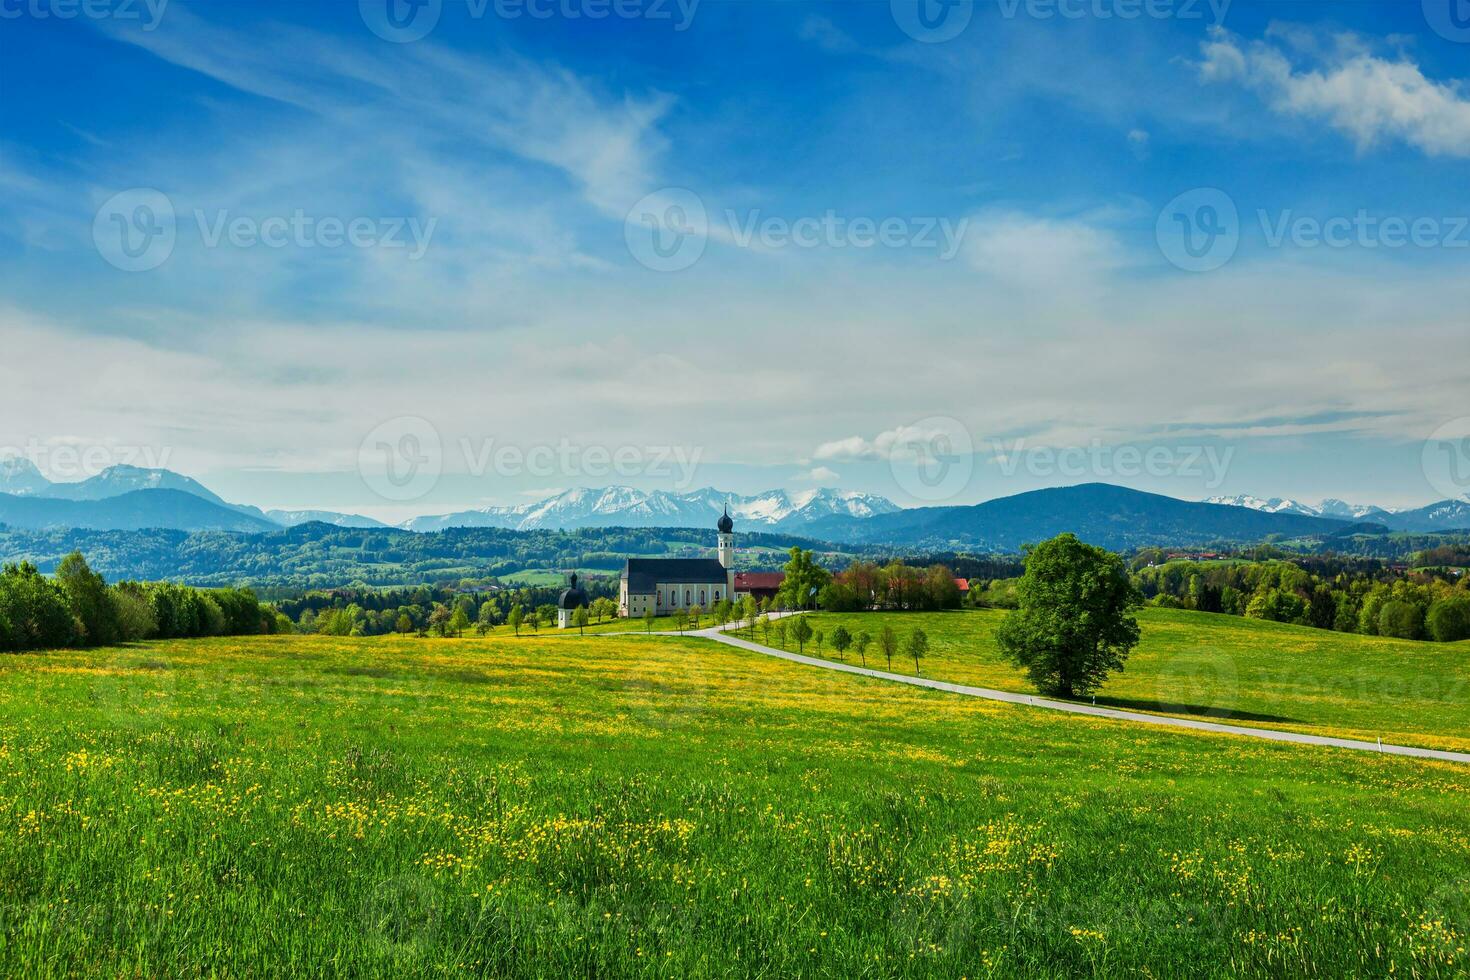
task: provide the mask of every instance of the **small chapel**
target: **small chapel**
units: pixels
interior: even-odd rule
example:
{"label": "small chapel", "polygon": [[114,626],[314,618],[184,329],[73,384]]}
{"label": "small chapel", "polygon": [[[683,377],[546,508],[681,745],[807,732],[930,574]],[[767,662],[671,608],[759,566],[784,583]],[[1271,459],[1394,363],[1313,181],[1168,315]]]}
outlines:
{"label": "small chapel", "polygon": [[657,615],[667,615],[678,609],[688,609],[697,605],[706,610],[722,600],[735,598],[735,561],[733,523],[727,508],[717,522],[717,558],[627,558],[620,580],[619,613],[625,617],[641,617],[650,609]]}

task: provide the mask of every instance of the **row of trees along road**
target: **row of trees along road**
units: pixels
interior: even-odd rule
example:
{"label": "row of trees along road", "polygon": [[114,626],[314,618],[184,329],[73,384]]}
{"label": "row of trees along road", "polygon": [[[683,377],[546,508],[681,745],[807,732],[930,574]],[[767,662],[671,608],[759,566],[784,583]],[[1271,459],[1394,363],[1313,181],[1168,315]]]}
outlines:
{"label": "row of trees along road", "polygon": [[[1096,691],[1112,671],[1121,670],[1127,657],[1140,638],[1139,624],[1131,614],[1143,601],[1120,556],[1084,543],[1069,532],[1026,550],[1023,574],[1013,590],[1016,606],[999,628],[998,640],[1003,653],[1023,670],[1042,693],[1065,698],[1083,697]],[[787,607],[802,608],[801,596],[820,595],[822,608],[834,611],[882,609],[938,609],[959,607],[958,590],[948,569],[938,565],[920,571],[897,562],[882,567],[858,564],[827,580],[808,552],[793,548],[781,597]],[[772,621],[763,616],[754,624],[769,644],[772,633],[778,645],[785,650],[790,639],[801,652],[811,642],[819,656],[827,638],[803,617]],[[903,640],[890,625],[884,624],[876,641],[890,668],[894,655],[912,656],[917,674],[929,640],[918,627]],[[840,625],[829,640],[844,660],[847,649],[855,649],[864,664],[873,638],[865,631],[854,636]]]}

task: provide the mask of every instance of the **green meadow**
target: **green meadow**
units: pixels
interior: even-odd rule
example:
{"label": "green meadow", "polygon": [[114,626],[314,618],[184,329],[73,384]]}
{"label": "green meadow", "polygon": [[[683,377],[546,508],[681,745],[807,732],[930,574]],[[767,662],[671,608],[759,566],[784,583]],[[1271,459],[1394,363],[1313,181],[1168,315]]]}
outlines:
{"label": "green meadow", "polygon": [[[1145,607],[1137,613],[1143,637],[1121,673],[1111,676],[1099,693],[1097,703],[1130,709],[1207,718],[1250,725],[1437,748],[1470,749],[1470,642],[1443,644],[1346,634],[1223,615]],[[1021,670],[1003,658],[993,636],[1006,613],[998,609],[931,613],[811,614],[810,623],[829,638],[838,625],[875,638],[867,653],[867,666],[889,669],[876,639],[885,624],[893,627],[901,642],[918,626],[930,637],[930,652],[918,667],[924,676],[1010,691],[1034,691]],[[914,661],[900,654],[893,659],[892,672],[912,675]],[[820,654],[827,659],[839,658],[828,642]],[[848,650],[845,661],[859,663],[857,652]]]}
{"label": "green meadow", "polygon": [[1133,726],[969,699],[805,667],[692,638],[526,637],[474,639],[271,637],[159,642],[129,648],[4,657],[0,673],[0,968],[6,975],[255,976],[910,976],[1461,975],[1470,963],[1470,767]]}

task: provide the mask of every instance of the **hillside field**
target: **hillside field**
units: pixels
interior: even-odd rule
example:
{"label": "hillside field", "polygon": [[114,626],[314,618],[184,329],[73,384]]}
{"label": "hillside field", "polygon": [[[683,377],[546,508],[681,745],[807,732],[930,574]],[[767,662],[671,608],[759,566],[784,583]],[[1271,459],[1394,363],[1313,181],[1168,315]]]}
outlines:
{"label": "hillside field", "polygon": [[[1436,748],[1470,750],[1470,642],[1444,644],[1338,633],[1219,614],[1145,607],[1137,613],[1143,637],[1121,672],[1110,677],[1098,695],[1098,703],[1124,708],[1338,736]],[[930,654],[918,666],[924,676],[1009,691],[1035,691],[1022,671],[1002,657],[994,637],[1006,611],[983,609],[934,613],[812,613],[810,623],[829,638],[840,623],[854,635],[863,630],[875,638],[867,653],[867,666],[889,670],[876,640],[884,624],[891,625],[902,641],[918,625],[930,639]],[[913,660],[896,655],[891,666],[893,673],[914,674]],[[820,655],[828,660],[838,658],[828,643]],[[845,660],[857,664],[857,653],[849,650]]]}
{"label": "hillside field", "polygon": [[473,639],[271,637],[154,643],[126,649],[11,656],[0,661],[0,965],[7,976],[112,975],[893,976],[1457,975],[1470,964],[1470,767],[1151,729],[945,695],[734,651],[697,638]]}

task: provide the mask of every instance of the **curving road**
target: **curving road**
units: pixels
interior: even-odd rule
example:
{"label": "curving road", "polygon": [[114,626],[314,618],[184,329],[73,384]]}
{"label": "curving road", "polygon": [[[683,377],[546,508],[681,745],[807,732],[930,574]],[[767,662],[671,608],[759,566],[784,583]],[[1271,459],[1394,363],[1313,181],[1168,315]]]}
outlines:
{"label": "curving road", "polygon": [[967,696],[1083,715],[1167,727],[1187,729],[1306,745],[1321,746],[1470,764],[1470,753],[1412,747],[1225,724],[1149,714],[1056,700],[1024,694],[956,684],[927,678],[904,675],[828,661],[774,649],[723,633],[721,627],[691,631],[685,635],[703,637],[737,648],[805,665]]}

